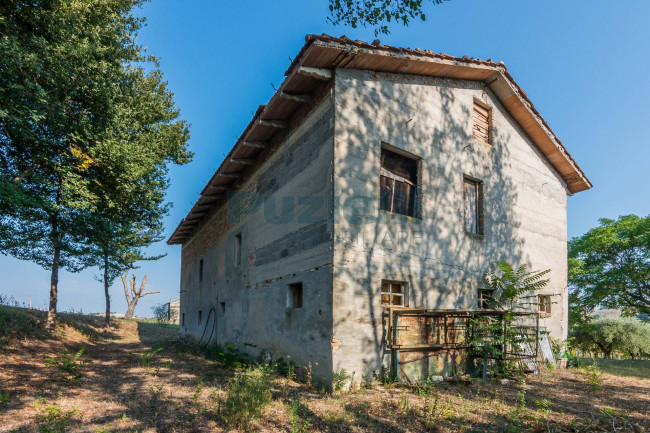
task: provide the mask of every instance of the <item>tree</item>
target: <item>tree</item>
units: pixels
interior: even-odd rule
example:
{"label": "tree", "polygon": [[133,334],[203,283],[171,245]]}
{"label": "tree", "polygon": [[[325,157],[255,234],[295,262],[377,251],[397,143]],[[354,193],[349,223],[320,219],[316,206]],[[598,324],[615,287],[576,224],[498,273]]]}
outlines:
{"label": "tree", "polygon": [[147,280],[146,274],[143,278],[139,289],[136,289],[136,277],[134,273],[133,276],[132,281],[128,282],[128,271],[121,276],[124,288],[124,292],[128,307],[124,317],[126,319],[132,319],[136,305],[141,298],[147,295],[161,293],[158,291],[148,292],[144,292]]}
{"label": "tree", "polygon": [[576,344],[582,349],[591,352],[602,352],[605,358],[611,358],[612,354],[617,352],[634,358],[650,354],[650,325],[632,317],[597,317],[572,329]]}
{"label": "tree", "polygon": [[[355,28],[359,26],[365,27],[368,25],[375,27],[375,36],[382,34],[389,34],[388,23],[395,22],[400,23],[407,27],[411,19],[420,18],[423,22],[426,18],[423,10],[423,0],[330,0],[329,8],[331,16],[327,19],[335,25],[342,24]],[[440,4],[447,0],[429,0],[435,5]]]}
{"label": "tree", "polygon": [[[160,179],[168,163],[186,163],[192,155],[185,148],[188,136],[186,123],[178,120],[178,110],[174,107],[172,94],[166,89],[155,59],[145,55],[144,49],[135,42],[137,32],[144,22],[131,12],[144,0],[100,0],[93,2],[62,0],[19,0],[0,4],[0,250],[19,259],[32,261],[51,271],[48,326],[53,326],[56,316],[59,268],[77,271],[89,265],[88,256],[94,238],[85,222],[103,205],[106,215],[116,209],[120,215],[129,206],[123,203],[133,189],[143,191],[155,184],[154,195],[164,190],[167,181]],[[147,148],[155,140],[161,140],[151,149]],[[146,73],[143,68],[146,62],[151,71]],[[146,104],[152,101],[157,104],[153,108]]]}
{"label": "tree", "polygon": [[642,218],[635,215],[621,216],[618,220],[600,219],[600,226],[590,230],[582,236],[571,239],[569,243],[569,277],[572,307],[575,311],[580,310],[584,312],[594,310],[599,307],[610,308],[620,308],[629,313],[650,313],[650,217]]}

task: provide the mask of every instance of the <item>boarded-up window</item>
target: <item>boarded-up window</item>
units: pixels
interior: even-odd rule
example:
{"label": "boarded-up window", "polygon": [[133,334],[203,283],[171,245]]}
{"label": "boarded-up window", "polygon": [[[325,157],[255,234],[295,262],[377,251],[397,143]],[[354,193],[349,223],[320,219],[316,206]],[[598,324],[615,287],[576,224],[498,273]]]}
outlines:
{"label": "boarded-up window", "polygon": [[474,99],[473,110],[473,136],[485,143],[491,143],[492,112],[490,107]]}
{"label": "boarded-up window", "polygon": [[382,148],[381,153],[380,184],[380,209],[399,214],[410,216],[415,216],[416,199],[417,189],[417,160],[404,156],[392,151]]}
{"label": "boarded-up window", "polygon": [[464,228],[467,233],[479,235],[483,235],[483,185],[481,181],[465,176],[463,185],[464,223]]}
{"label": "boarded-up window", "polygon": [[494,291],[487,289],[479,289],[478,294],[478,309],[490,309],[494,307],[493,302],[493,298]]}
{"label": "boarded-up window", "polygon": [[541,295],[539,296],[538,297],[539,313],[547,314],[551,314],[551,297],[548,295]]}
{"label": "boarded-up window", "polygon": [[406,297],[406,289],[407,285],[405,282],[389,281],[383,280],[381,288],[381,304],[391,306],[407,306]]}

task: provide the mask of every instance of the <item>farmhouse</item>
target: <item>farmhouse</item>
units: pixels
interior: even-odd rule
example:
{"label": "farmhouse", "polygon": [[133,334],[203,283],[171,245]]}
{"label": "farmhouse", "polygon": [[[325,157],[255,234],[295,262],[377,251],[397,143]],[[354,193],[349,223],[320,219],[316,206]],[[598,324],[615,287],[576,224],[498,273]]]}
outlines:
{"label": "farmhouse", "polygon": [[[311,365],[315,376],[329,382],[341,368],[354,373],[358,383],[395,357],[395,347],[389,340],[389,313],[402,307],[430,311],[480,311],[486,294],[481,278],[494,262],[503,260],[516,265],[525,263],[535,270],[551,269],[548,295],[540,298],[539,326],[560,340],[567,337],[567,196],[591,188],[591,183],[501,63],[382,45],[326,36],[310,35],[285,74],[285,80],[269,102],[259,108],[190,211],[167,242],[182,245],[180,332],[205,344],[248,343],[247,351],[292,361],[299,366]],[[432,364],[424,368],[437,375],[448,367]]]}

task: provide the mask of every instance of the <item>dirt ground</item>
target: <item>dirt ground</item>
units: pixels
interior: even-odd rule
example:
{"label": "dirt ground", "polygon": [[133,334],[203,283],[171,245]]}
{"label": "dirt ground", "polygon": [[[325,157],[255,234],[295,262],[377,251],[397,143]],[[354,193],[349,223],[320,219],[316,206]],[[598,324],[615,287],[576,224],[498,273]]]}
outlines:
{"label": "dirt ground", "polygon": [[[42,325],[36,316],[32,324],[12,333],[8,331],[6,307],[0,318],[5,330],[0,339],[0,432],[228,432],[219,411],[219,400],[226,394],[226,385],[237,372],[216,361],[207,359],[177,340],[177,327],[150,322],[116,320],[110,332],[101,331],[101,318],[69,315],[53,335],[29,331]],[[425,389],[410,389],[392,384],[334,395],[276,374],[272,378],[272,401],[264,408],[261,417],[241,430],[268,432],[545,432],[650,432],[650,380],[604,374],[598,390],[588,383],[588,377],[570,369],[526,376],[523,381],[499,381],[439,384]],[[63,347],[75,354],[84,345],[87,349],[76,361],[90,360],[77,368],[82,377],[67,383],[62,380],[66,375],[55,366],[46,366],[47,358],[59,357]]]}

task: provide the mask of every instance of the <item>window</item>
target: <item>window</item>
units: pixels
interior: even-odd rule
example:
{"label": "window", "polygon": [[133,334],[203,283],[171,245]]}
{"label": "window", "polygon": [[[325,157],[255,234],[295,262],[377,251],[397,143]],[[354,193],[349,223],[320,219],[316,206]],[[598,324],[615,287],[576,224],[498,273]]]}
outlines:
{"label": "window", "polygon": [[198,325],[200,326],[202,323],[202,312],[200,309],[198,312]]}
{"label": "window", "polygon": [[474,137],[485,143],[491,144],[492,128],[492,109],[487,105],[475,99],[474,98],[473,111],[473,133]]}
{"label": "window", "polygon": [[391,306],[407,306],[406,297],[406,289],[407,285],[405,282],[389,281],[383,280],[381,288],[381,304]]}
{"label": "window", "polygon": [[240,266],[242,262],[242,240],[241,233],[239,233],[235,235],[235,262],[236,266]]}
{"label": "window", "polygon": [[202,282],[203,280],[203,259],[201,259],[199,263],[199,282]]}
{"label": "window", "polygon": [[407,157],[386,149],[382,147],[381,152],[380,185],[380,209],[399,214],[410,216],[415,216],[416,199],[417,189],[417,171],[418,161],[412,158]]}
{"label": "window", "polygon": [[184,326],[185,326],[185,313],[183,312],[181,316],[181,325]]}
{"label": "window", "polygon": [[546,314],[551,314],[551,297],[548,295],[539,295],[538,298],[538,304],[539,308],[538,309],[539,313]]}
{"label": "window", "polygon": [[226,309],[225,302],[220,302],[220,309],[221,313],[225,313],[225,307]]}
{"label": "window", "polygon": [[303,296],[303,286],[301,281],[297,283],[289,284],[288,288],[287,301],[287,308],[291,308],[293,309],[298,308],[302,308]]}
{"label": "window", "polygon": [[483,223],[483,183],[479,180],[464,176],[463,191],[464,213],[464,228],[467,233],[478,235],[483,235],[484,230]]}
{"label": "window", "polygon": [[486,289],[479,289],[478,294],[478,309],[489,309],[493,308],[492,297],[495,291]]}

